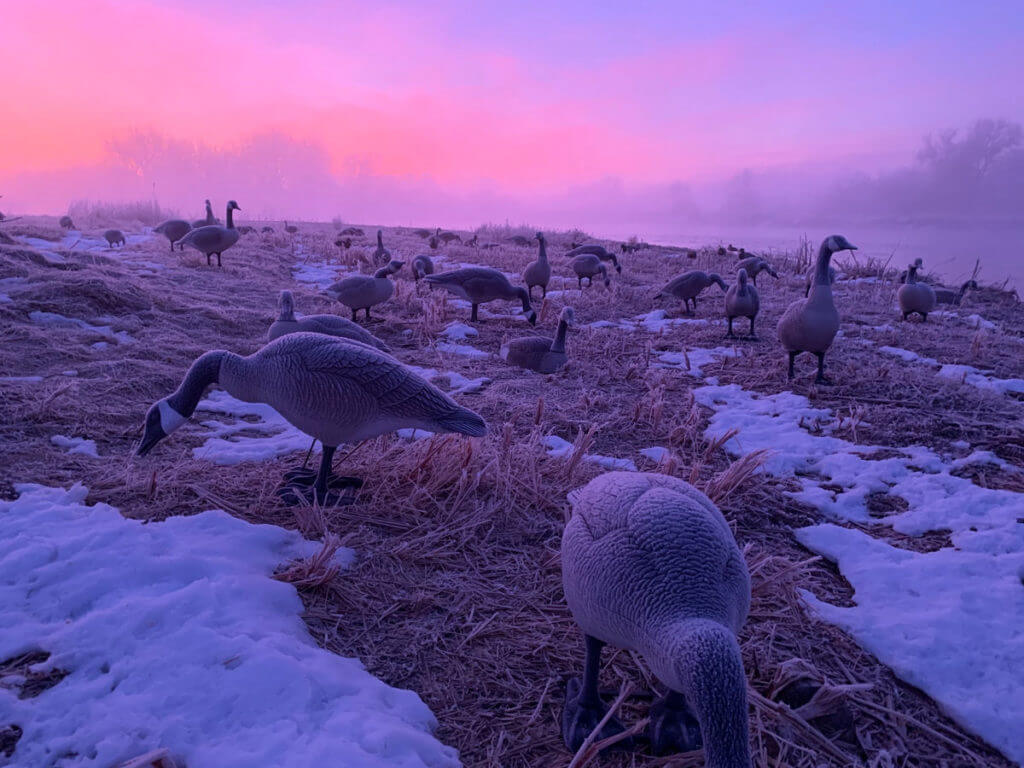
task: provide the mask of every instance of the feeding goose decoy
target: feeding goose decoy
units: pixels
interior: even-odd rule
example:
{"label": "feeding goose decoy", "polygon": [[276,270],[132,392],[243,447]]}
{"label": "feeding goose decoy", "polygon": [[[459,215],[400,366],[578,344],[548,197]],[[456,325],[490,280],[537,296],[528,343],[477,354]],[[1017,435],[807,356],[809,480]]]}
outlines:
{"label": "feeding goose decoy", "polygon": [[535,237],[538,241],[538,258],[528,264],[523,273],[523,279],[532,300],[532,288],[538,285],[542,290],[542,298],[546,296],[546,290],[551,277],[551,268],[548,260],[546,248],[546,239],[542,232],[538,232]]}
{"label": "feeding goose decoy", "polygon": [[230,200],[226,207],[226,226],[214,225],[208,225],[195,228],[184,235],[179,242],[192,248],[206,255],[208,266],[211,265],[211,256],[217,254],[218,267],[222,266],[221,256],[223,251],[235,245],[239,238],[239,233],[233,222],[233,210],[241,210],[236,201]]}
{"label": "feeding goose decoy", "polygon": [[172,253],[176,242],[179,246],[179,250],[184,250],[184,244],[179,242],[193,227],[188,221],[180,219],[171,219],[161,223],[155,227],[153,231],[162,234],[168,239]]}
{"label": "feeding goose decoy", "polygon": [[432,259],[426,254],[416,255],[412,262],[411,267],[413,275],[415,281],[434,273],[434,265]]}
{"label": "feeding goose decoy", "polygon": [[246,358],[223,350],[204,353],[193,363],[177,391],[153,405],[147,413],[144,434],[136,455],[143,456],[192,416],[206,388],[215,383],[239,400],[269,404],[293,426],[323,443],[322,463],[314,478],[303,472],[290,473],[281,497],[294,501],[303,498],[323,504],[335,503],[345,490],[363,484],[358,478],[339,478],[332,473],[333,455],[340,444],[360,442],[404,427],[482,437],[487,429],[481,416],[461,406],[391,356],[360,342],[313,333],[292,333],[277,339]]}
{"label": "feeding goose decoy", "polygon": [[592,286],[594,276],[601,275],[605,287],[610,288],[610,280],[607,269],[598,256],[590,254],[582,254],[574,257],[570,263],[570,267],[572,268],[578,279],[578,288],[583,289],[582,281],[584,278],[588,279],[588,287]]}
{"label": "feeding goose decoy", "polygon": [[610,252],[602,246],[594,244],[587,244],[573,247],[565,255],[570,258],[582,255],[592,255],[597,257],[602,261],[606,261],[612,263],[617,273],[621,274],[622,270],[616,255]]}
{"label": "feeding goose decoy", "polygon": [[845,250],[857,250],[854,246],[841,235],[833,235],[824,239],[818,251],[815,269],[815,280],[808,298],[800,299],[790,304],[779,321],[777,328],[780,341],[789,356],[788,375],[791,380],[794,376],[794,364],[796,356],[803,352],[809,352],[817,356],[818,362],[817,383],[828,383],[824,376],[824,357],[839,330],[840,318],[833,299],[829,274],[830,261],[833,253]]}
{"label": "feeding goose decoy", "polygon": [[737,282],[728,288],[725,297],[725,309],[728,322],[727,338],[735,338],[732,327],[734,318],[739,317],[748,317],[750,321],[750,326],[748,338],[756,340],[754,329],[755,320],[759,310],[759,297],[756,286],[749,284],[746,270],[741,267],[737,273]]}
{"label": "feeding goose decoy", "polygon": [[305,316],[297,319],[294,312],[294,299],[291,291],[285,290],[280,292],[279,303],[279,318],[271,324],[268,333],[268,342],[288,334],[302,332],[318,333],[341,338],[346,338],[370,345],[390,355],[391,349],[375,336],[353,321],[331,314],[321,314]]}
{"label": "feeding goose decoy", "polygon": [[762,257],[753,256],[740,260],[737,264],[737,268],[744,269],[750,281],[756,286],[757,276],[762,272],[766,272],[774,278],[778,279],[778,273]]}
{"label": "feeding goose decoy", "polygon": [[521,300],[524,313],[531,324],[536,325],[536,313],[532,308],[528,291],[524,288],[512,285],[502,272],[486,267],[467,267],[435,275],[426,276],[425,280],[430,285],[444,288],[454,295],[471,303],[471,321],[478,322],[478,305],[497,300]]}
{"label": "feeding goose decoy", "polygon": [[454,241],[462,242],[461,237],[456,233],[449,231],[443,231],[439,228],[436,229],[435,235],[439,240],[446,244],[448,244]]}
{"label": "feeding goose decoy", "polygon": [[[717,273],[708,273],[698,270],[691,270],[675,278],[666,285],[659,294],[659,296],[667,296],[684,300],[685,311],[692,315],[696,308],[698,295],[705,289],[714,284],[718,284],[724,292],[729,288]],[[693,301],[693,311],[691,311],[689,304]]]}
{"label": "feeding goose decoy", "polygon": [[386,302],[394,293],[394,282],[388,277],[397,273],[405,262],[392,260],[385,266],[377,270],[373,276],[363,275],[356,275],[345,278],[328,287],[324,292],[349,308],[352,312],[352,320],[356,321],[359,309],[365,310],[366,320],[370,320],[370,307]]}
{"label": "feeding goose decoy", "polygon": [[514,245],[521,247],[525,247],[530,245],[530,239],[521,235],[515,235],[507,238],[506,237],[506,241]]}
{"label": "feeding goose decoy", "polygon": [[510,364],[544,374],[554,373],[565,365],[568,359],[566,348],[566,338],[568,327],[574,323],[574,310],[570,307],[564,307],[561,312],[557,329],[555,339],[541,336],[524,337],[510,340],[500,348],[500,357]]}
{"label": "feeding goose decoy", "polygon": [[60,217],[59,222],[60,227],[69,230],[75,229],[73,221],[70,216],[66,215]]}
{"label": "feeding goose decoy", "polygon": [[115,229],[108,229],[103,234],[104,239],[108,242],[108,247],[113,247],[117,245],[125,246],[126,242],[125,236],[121,230]]}
{"label": "feeding goose decoy", "polygon": [[934,310],[937,302],[936,293],[929,284],[917,281],[917,273],[920,265],[916,263],[908,267],[905,284],[901,285],[897,292],[897,299],[902,315],[902,320],[907,320],[909,315],[915,313],[919,314],[923,322],[927,322],[927,315]]}
{"label": "feeding goose decoy", "polygon": [[963,299],[968,289],[978,290],[978,285],[975,280],[971,279],[962,284],[959,291],[943,288],[935,289],[936,302],[940,304],[948,304],[957,306],[961,305]]}
{"label": "feeding goose decoy", "polygon": [[219,222],[216,218],[213,213],[211,202],[208,198],[205,201],[206,217],[203,219],[196,220],[192,222],[192,227],[197,228],[212,225],[219,224]]}
{"label": "feeding goose decoy", "polygon": [[[713,502],[690,484],[661,473],[608,472],[568,495],[573,512],[561,539],[562,579],[566,602],[585,639],[584,675],[568,682],[562,720],[563,739],[569,749],[576,752],[609,712],[599,691],[600,654],[605,644],[638,653],[668,692],[650,707],[647,734],[655,755],[703,749],[708,768],[750,768],[746,677],[737,636],[747,618],[751,596],[749,570],[727,522]],[[594,739],[602,739],[623,731],[623,725],[612,716]]]}

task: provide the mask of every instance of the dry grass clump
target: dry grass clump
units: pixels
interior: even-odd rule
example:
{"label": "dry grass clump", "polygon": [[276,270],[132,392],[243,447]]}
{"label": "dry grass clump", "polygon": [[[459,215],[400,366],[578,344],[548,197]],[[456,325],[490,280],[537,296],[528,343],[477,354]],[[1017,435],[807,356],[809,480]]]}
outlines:
{"label": "dry grass clump", "polygon": [[154,200],[122,201],[96,201],[83,199],[74,201],[68,207],[68,214],[79,228],[100,228],[134,226],[154,226],[167,219],[177,217],[175,212],[164,209]]}
{"label": "dry grass clump", "polygon": [[98,271],[90,271],[89,273],[69,272],[48,276],[45,281],[35,281],[18,295],[29,309],[52,312],[74,317],[95,317],[105,315],[121,315],[147,311],[152,307],[151,296],[139,286],[133,285],[124,279],[124,275],[116,274],[105,275]]}

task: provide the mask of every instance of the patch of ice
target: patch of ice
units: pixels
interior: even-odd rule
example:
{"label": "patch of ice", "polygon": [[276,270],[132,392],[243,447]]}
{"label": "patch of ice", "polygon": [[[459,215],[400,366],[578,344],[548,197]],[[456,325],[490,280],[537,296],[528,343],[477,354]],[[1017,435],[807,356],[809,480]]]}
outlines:
{"label": "patch of ice", "polygon": [[74,377],[78,376],[79,371],[72,369],[61,371],[61,375],[69,377]]}
{"label": "patch of ice", "polygon": [[669,367],[681,369],[690,375],[699,378],[703,377],[703,366],[713,363],[719,362],[724,359],[740,356],[740,351],[735,347],[724,347],[720,346],[713,348],[693,348],[685,352],[663,352],[658,355],[661,367]]}
{"label": "patch of ice", "polygon": [[429,438],[434,436],[434,432],[426,430],[413,428],[404,428],[396,431],[396,434],[401,438],[409,440],[420,440]]}
{"label": "patch of ice", "polygon": [[392,688],[369,674],[357,659],[339,657],[318,647],[303,625],[303,603],[292,586],[271,577],[278,566],[293,558],[307,556],[319,548],[293,532],[271,525],[252,525],[216,510],[144,524],[104,504],[86,505],[87,489],[78,484],[70,490],[20,484],[18,499],[0,504],[0,659],[39,649],[51,655],[33,671],[66,670],[67,676],[40,696],[21,699],[12,688],[0,686],[0,707],[5,722],[17,722],[25,729],[12,757],[19,766],[51,765],[58,755],[72,755],[75,766],[111,767],[160,747],[191,768],[240,768],[257,764],[296,768],[315,765],[457,767],[457,753],[431,736],[437,720],[415,692]]}
{"label": "patch of ice", "polygon": [[[635,463],[631,460],[595,454],[585,454],[582,460],[586,462],[596,464],[606,469],[617,471],[638,471]],[[555,435],[546,435],[541,441],[549,455],[559,458],[567,457],[572,453],[573,444]]]}
{"label": "patch of ice", "polygon": [[95,350],[102,350],[108,348],[109,345],[108,342],[96,342],[89,345]]}
{"label": "patch of ice", "polygon": [[491,357],[489,353],[471,346],[462,344],[447,342],[437,342],[436,347],[440,350],[452,354],[473,358],[484,358]]}
{"label": "patch of ice", "polygon": [[35,323],[47,326],[69,328],[74,328],[97,334],[107,339],[121,343],[126,343],[134,341],[133,337],[125,331],[114,332],[110,326],[95,326],[79,318],[71,318],[60,314],[42,311],[34,311],[29,314],[30,320]]}
{"label": "patch of ice", "polygon": [[65,448],[67,454],[79,454],[99,458],[96,445],[94,440],[68,436],[57,434],[50,437],[51,443],[59,447]]}
{"label": "patch of ice", "polygon": [[449,324],[440,334],[452,341],[464,341],[472,337],[478,336],[478,330],[464,323],[455,321]]}
{"label": "patch of ice", "polygon": [[970,325],[975,328],[990,330],[994,330],[998,327],[995,323],[987,320],[978,314],[972,314],[965,317],[964,320]]}
{"label": "patch of ice", "polygon": [[670,453],[668,449],[660,446],[654,446],[646,448],[640,450],[640,454],[645,457],[656,463],[659,463]]}
{"label": "patch of ice", "polygon": [[967,365],[945,364],[940,367],[938,373],[940,377],[962,382],[980,389],[1004,394],[1008,392],[1017,393],[1024,393],[1024,379],[1003,379],[987,375],[975,367]]}
{"label": "patch of ice", "polygon": [[10,296],[6,294],[0,293],[0,304],[12,303],[13,301]]}
{"label": "patch of ice", "polygon": [[43,377],[36,375],[31,375],[27,376],[4,376],[0,377],[0,381],[17,382],[23,382],[30,383],[43,381]]}

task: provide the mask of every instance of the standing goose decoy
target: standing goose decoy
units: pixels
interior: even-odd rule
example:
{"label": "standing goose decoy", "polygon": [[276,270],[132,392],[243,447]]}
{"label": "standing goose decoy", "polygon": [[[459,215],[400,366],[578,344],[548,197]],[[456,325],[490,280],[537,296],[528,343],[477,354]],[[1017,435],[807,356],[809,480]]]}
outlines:
{"label": "standing goose decoy", "polygon": [[755,286],[748,284],[748,277],[745,269],[741,267],[737,273],[737,282],[728,289],[725,296],[725,307],[728,324],[728,330],[726,338],[735,338],[732,327],[734,318],[740,316],[750,318],[749,339],[756,340],[754,329],[755,320],[759,310],[759,296]]}
{"label": "standing goose decoy", "polygon": [[246,358],[226,351],[210,351],[196,359],[176,392],[152,406],[146,417],[144,434],[136,455],[145,456],[158,442],[189,420],[208,385],[217,384],[239,400],[269,404],[293,426],[323,443],[322,462],[314,479],[301,471],[287,474],[288,482],[278,493],[288,501],[304,497],[322,504],[336,503],[343,488],[359,487],[363,482],[356,478],[340,478],[332,474],[332,459],[339,444],[355,443],[403,428],[481,436],[487,432],[483,418],[458,404],[389,355],[362,343],[315,333],[293,333],[277,339]]}
{"label": "standing goose decoy", "polygon": [[506,241],[520,247],[525,247],[530,245],[530,239],[520,235],[515,235],[507,238],[506,237]]}
{"label": "standing goose decoy", "polygon": [[203,219],[196,220],[192,222],[192,227],[195,228],[219,224],[219,223],[213,213],[211,202],[208,198],[205,201],[206,217]]}
{"label": "standing goose decoy", "polygon": [[412,234],[420,237],[423,239],[427,239],[433,234],[429,229],[420,228],[413,230]]}
{"label": "standing goose decoy", "polygon": [[544,374],[551,374],[562,368],[568,360],[565,343],[568,327],[574,323],[574,309],[565,306],[561,312],[555,339],[541,336],[524,337],[511,340],[500,348],[500,357],[510,364]]}
{"label": "standing goose decoy", "polygon": [[456,233],[449,231],[443,231],[439,228],[436,229],[435,235],[438,239],[446,244],[448,244],[453,241],[462,242],[461,237]]}
{"label": "standing goose decoy", "polygon": [[284,221],[284,230],[289,234],[295,235],[299,231],[297,226],[293,225],[289,225],[287,221]]}
{"label": "standing goose decoy", "polygon": [[934,310],[937,302],[936,294],[932,287],[926,283],[917,283],[917,272],[920,266],[915,263],[908,267],[906,283],[898,289],[897,298],[902,314],[902,320],[907,320],[909,315],[915,313],[919,314],[923,322],[927,322],[927,315]]}
{"label": "standing goose decoy", "polygon": [[104,239],[108,242],[108,246],[112,248],[116,245],[124,246],[126,242],[125,236],[121,230],[115,229],[108,229],[103,234]]}
{"label": "standing goose decoy", "polygon": [[373,276],[357,275],[345,278],[325,289],[325,294],[339,301],[352,311],[352,320],[356,321],[359,309],[365,309],[366,320],[370,320],[370,308],[391,298],[395,291],[394,282],[388,277],[400,270],[404,262],[394,260],[375,272]]}
{"label": "standing goose decoy", "polygon": [[377,246],[372,257],[374,265],[387,265],[391,260],[391,252],[383,246],[382,234],[382,230],[378,229],[377,234]]}
{"label": "standing goose decoy", "polygon": [[610,280],[607,269],[598,256],[590,254],[582,254],[573,258],[570,264],[578,279],[578,287],[582,290],[582,278],[588,278],[588,287],[592,287],[594,275],[601,274],[605,288],[610,288]]}
{"label": "standing goose decoy", "polygon": [[282,290],[279,299],[279,317],[268,329],[268,342],[285,335],[300,332],[318,333],[341,338],[345,338],[375,347],[383,352],[391,354],[390,347],[356,323],[333,314],[322,314],[306,316],[297,319],[294,312],[294,301],[291,291]]}
{"label": "standing goose decoy", "polygon": [[620,265],[616,256],[600,245],[590,244],[572,247],[565,255],[569,258],[581,255],[592,255],[596,256],[602,261],[606,261],[612,263],[617,273],[621,274],[622,270]]}
{"label": "standing goose decoy", "polygon": [[[694,314],[697,304],[697,296],[706,288],[717,283],[723,291],[727,291],[728,287],[717,273],[707,273],[697,270],[691,270],[677,277],[668,283],[662,290],[659,295],[672,297],[684,300],[685,311],[689,314]],[[693,311],[690,310],[689,302],[693,301]]]}
{"label": "standing goose decoy", "polygon": [[187,221],[180,219],[170,219],[156,226],[153,231],[164,235],[169,241],[171,251],[173,252],[175,243],[179,243],[179,250],[183,251],[184,245],[178,242],[192,229],[192,225]]}
{"label": "standing goose decoy", "polygon": [[963,298],[968,289],[978,290],[978,285],[975,280],[971,279],[963,284],[958,291],[942,288],[934,290],[936,298],[936,302],[940,304],[949,304],[957,306],[961,305]]}
{"label": "standing goose decoy", "polygon": [[411,267],[413,273],[414,281],[418,281],[422,278],[434,274],[434,265],[432,259],[427,254],[422,254],[414,257]]}
{"label": "standing goose decoy", "polygon": [[535,236],[539,244],[538,259],[528,264],[523,273],[524,282],[532,300],[532,287],[539,286],[542,290],[542,298],[546,297],[546,290],[551,277],[551,268],[548,260],[546,248],[546,239],[542,232],[538,232]]}
{"label": "standing goose decoy", "polygon": [[66,215],[60,217],[59,222],[60,227],[69,230],[75,229],[73,221],[70,216]]}
{"label": "standing goose decoy", "polygon": [[471,303],[471,322],[478,322],[478,305],[497,300],[521,300],[523,311],[531,325],[536,325],[536,313],[532,308],[528,291],[524,288],[513,286],[502,272],[486,267],[467,267],[435,275],[426,276],[425,280],[430,285],[444,288],[454,295]]}
{"label": "standing goose decoy", "polygon": [[479,239],[478,233],[474,233],[472,237],[468,240],[467,240],[465,244],[470,247],[477,247]]}
{"label": "standing goose decoy", "polygon": [[762,272],[766,272],[774,278],[778,279],[778,274],[763,258],[754,256],[740,260],[737,264],[737,268],[744,269],[748,277],[756,287],[757,275]]}
{"label": "standing goose decoy", "polygon": [[794,376],[794,363],[796,356],[802,352],[809,352],[817,356],[818,364],[816,383],[829,383],[824,376],[824,357],[839,330],[840,318],[833,300],[829,270],[832,254],[844,250],[857,250],[842,235],[833,235],[823,240],[817,256],[815,278],[809,297],[791,303],[779,321],[777,328],[780,341],[789,355],[788,376],[791,380]]}
{"label": "standing goose decoy", "polygon": [[233,210],[241,210],[236,201],[230,200],[226,207],[226,226],[210,225],[194,228],[183,236],[179,242],[192,248],[206,255],[208,266],[211,266],[211,256],[216,253],[218,262],[218,268],[222,266],[221,256],[223,251],[236,244],[239,238],[239,231],[234,227],[233,216]]}
{"label": "standing goose decoy", "polygon": [[[807,272],[805,278],[805,298],[808,297],[812,286],[813,286],[816,274],[816,267],[811,267]],[[829,284],[833,286],[836,282],[837,276],[836,270],[831,266],[828,267],[828,276]]]}
{"label": "standing goose decoy", "polygon": [[[561,541],[562,580],[567,603],[584,636],[586,653],[583,679],[569,680],[562,720],[563,739],[570,750],[576,751],[608,712],[598,688],[601,650],[605,644],[639,653],[660,682],[669,690],[651,706],[648,734],[654,754],[667,754],[703,748],[707,768],[750,768],[746,680],[737,636],[747,617],[751,598],[748,568],[724,516],[706,496],[683,480],[658,473],[608,472],[568,495],[573,511]],[[611,717],[597,739],[623,731],[622,723]]]}
{"label": "standing goose decoy", "polygon": [[429,244],[430,249],[435,250],[438,248],[439,242],[436,236],[431,235],[428,241],[428,246]]}

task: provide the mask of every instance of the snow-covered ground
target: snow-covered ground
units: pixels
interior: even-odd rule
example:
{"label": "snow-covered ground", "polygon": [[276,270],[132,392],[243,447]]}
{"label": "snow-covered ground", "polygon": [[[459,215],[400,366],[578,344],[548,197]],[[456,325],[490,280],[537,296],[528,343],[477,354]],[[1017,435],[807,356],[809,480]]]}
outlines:
{"label": "snow-covered ground", "polygon": [[[162,747],[190,768],[349,766],[458,766],[457,753],[431,736],[437,721],[415,692],[392,688],[369,674],[358,660],[336,656],[315,646],[301,619],[303,604],[293,587],[270,577],[278,566],[319,548],[276,526],[248,524],[217,510],[148,524],[122,517],[117,510],[104,504],[86,505],[86,488],[63,489],[23,484],[17,501],[0,501],[0,660],[39,650],[51,655],[30,669],[34,674],[63,669],[67,677],[35,697],[18,698],[19,678],[7,677],[0,686],[0,725],[16,724],[24,730],[8,765],[30,768],[53,765],[107,768]],[[351,559],[351,550],[342,550],[341,566]]]}
{"label": "snow-covered ground", "polygon": [[843,627],[902,678],[924,690],[954,718],[1015,760],[1024,760],[1024,733],[1017,724],[1024,722],[1024,610],[1024,494],[981,487],[952,472],[968,464],[1001,464],[994,455],[978,452],[961,459],[944,458],[923,445],[900,448],[896,457],[872,459],[883,446],[860,445],[832,435],[837,423],[830,410],[815,408],[804,397],[788,392],[761,396],[734,385],[701,387],[693,392],[698,402],[714,411],[705,435],[714,439],[737,427],[739,434],[724,445],[731,455],[740,456],[762,448],[775,451],[764,467],[772,476],[795,478],[802,488],[790,495],[816,508],[831,520],[869,522],[868,495],[881,492],[904,499],[909,507],[877,520],[913,537],[935,530],[949,530],[952,545],[927,554],[908,551],[832,523],[798,530],[798,538],[811,549],[835,560],[855,590],[855,608],[832,607],[807,593],[808,606],[822,618]]}
{"label": "snow-covered ground", "polygon": [[631,331],[642,330],[653,333],[658,333],[676,325],[703,325],[724,324],[723,320],[718,319],[689,317],[667,317],[667,311],[663,309],[658,309],[629,318],[617,321],[602,320],[589,323],[589,327],[598,329],[607,328],[614,328]]}

